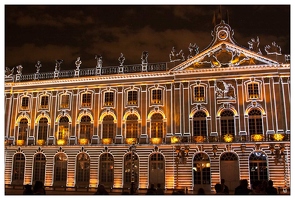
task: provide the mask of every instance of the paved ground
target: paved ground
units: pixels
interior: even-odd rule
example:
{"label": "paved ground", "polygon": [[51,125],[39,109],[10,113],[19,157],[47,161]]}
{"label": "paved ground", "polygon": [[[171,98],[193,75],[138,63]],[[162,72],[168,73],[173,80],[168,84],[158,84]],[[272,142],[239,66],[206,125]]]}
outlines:
{"label": "paved ground", "polygon": [[[45,191],[47,195],[92,195],[97,191],[94,189],[89,189],[89,191],[88,191],[85,189],[80,189],[77,191],[67,189],[66,191],[61,189],[59,189],[53,190],[49,189]],[[10,188],[5,188],[5,194],[3,195],[22,195],[23,189],[19,188],[14,188],[16,189]],[[108,190],[109,194],[112,195],[122,195],[123,192],[122,189],[113,189],[112,191]],[[139,195],[144,195],[146,194],[146,190],[138,190],[136,194]],[[171,195],[173,191],[174,190],[166,190],[165,193],[165,195]],[[192,194],[189,190],[188,193],[188,194]],[[126,192],[129,190],[125,190]]]}

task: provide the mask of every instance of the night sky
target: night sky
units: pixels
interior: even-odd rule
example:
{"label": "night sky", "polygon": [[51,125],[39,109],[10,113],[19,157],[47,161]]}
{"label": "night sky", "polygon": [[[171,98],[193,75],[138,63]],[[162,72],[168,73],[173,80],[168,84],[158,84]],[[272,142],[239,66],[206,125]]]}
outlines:
{"label": "night sky", "polygon": [[95,55],[103,55],[103,66],[118,66],[120,53],[124,53],[125,65],[141,64],[141,55],[144,50],[149,52],[148,63],[169,62],[169,55],[173,47],[178,51],[182,50],[187,58],[189,43],[196,43],[200,52],[208,46],[212,39],[211,32],[214,27],[212,22],[214,11],[217,15],[220,8],[224,20],[228,11],[229,24],[234,31],[234,39],[241,46],[249,48],[248,41],[258,36],[260,40],[260,50],[265,54],[264,47],[274,41],[282,48],[282,54],[290,54],[290,5],[194,5],[91,5],[12,5],[6,4],[4,8],[5,36],[5,66],[11,69],[18,65],[23,65],[23,74],[36,73],[36,61],[41,61],[42,66],[40,72],[54,71],[56,59],[62,59],[61,70],[74,69],[77,57],[81,57],[82,64],[80,68],[94,68],[96,64]]}

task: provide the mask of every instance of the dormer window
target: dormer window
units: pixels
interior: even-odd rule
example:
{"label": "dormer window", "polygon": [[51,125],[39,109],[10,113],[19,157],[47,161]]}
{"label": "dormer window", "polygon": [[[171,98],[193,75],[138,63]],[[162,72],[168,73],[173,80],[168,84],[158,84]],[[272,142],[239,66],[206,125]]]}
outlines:
{"label": "dormer window", "polygon": [[259,87],[258,83],[254,82],[253,82],[251,83],[250,83],[247,85],[248,89],[248,93],[249,99],[258,99],[259,97]]}

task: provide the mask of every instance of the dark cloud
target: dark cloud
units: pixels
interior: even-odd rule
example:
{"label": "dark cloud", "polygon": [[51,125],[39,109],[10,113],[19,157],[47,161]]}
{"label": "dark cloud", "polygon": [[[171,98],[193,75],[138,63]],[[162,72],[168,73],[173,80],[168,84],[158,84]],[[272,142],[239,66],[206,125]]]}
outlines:
{"label": "dark cloud", "polygon": [[[75,69],[74,61],[81,56],[82,68],[93,68],[96,64],[94,57],[100,53],[103,57],[103,66],[119,65],[118,58],[122,52],[126,58],[125,64],[136,64],[141,63],[141,51],[149,51],[148,62],[162,62],[169,61],[169,54],[173,46],[178,51],[183,50],[187,56],[189,43],[197,43],[200,51],[206,48],[210,43],[212,38],[211,33],[214,27],[212,23],[213,13],[218,13],[220,5],[112,5],[32,5],[28,6],[20,5],[5,5],[5,67],[12,67],[23,64],[23,73],[30,73],[35,72],[35,64],[39,60],[43,63],[41,71],[53,71],[55,59],[63,59],[62,69]],[[261,50],[264,51],[264,46],[274,41],[282,47],[282,53],[290,54],[290,5],[222,5],[221,9],[224,20],[229,12],[229,23],[235,33],[234,37],[238,44],[247,48],[251,38],[259,36],[261,44]]]}

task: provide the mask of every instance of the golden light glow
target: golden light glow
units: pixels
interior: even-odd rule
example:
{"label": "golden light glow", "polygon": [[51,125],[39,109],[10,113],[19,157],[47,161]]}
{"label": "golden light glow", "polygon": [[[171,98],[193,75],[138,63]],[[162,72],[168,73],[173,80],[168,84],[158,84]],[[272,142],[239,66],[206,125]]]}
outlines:
{"label": "golden light glow", "polygon": [[24,145],[25,141],[23,140],[17,140],[17,145],[21,146]]}
{"label": "golden light glow", "polygon": [[150,140],[152,144],[161,144],[162,142],[162,138],[151,138]]}
{"label": "golden light glow", "polygon": [[263,139],[263,135],[261,134],[254,134],[252,135],[251,136],[253,141],[262,141]]}
{"label": "golden light glow", "polygon": [[176,136],[172,136],[171,139],[171,143],[174,143],[172,144],[177,143],[179,142],[179,138]]}
{"label": "golden light glow", "polygon": [[115,179],[114,182],[114,188],[120,188],[121,186],[121,180],[117,179]]}
{"label": "golden light glow", "polygon": [[58,139],[60,140],[57,140],[57,145],[65,145],[66,144],[66,140],[62,139]]}
{"label": "golden light glow", "polygon": [[234,137],[233,136],[232,134],[227,134],[223,136],[224,141],[227,142],[232,142]]}
{"label": "golden light glow", "polygon": [[45,144],[45,140],[41,139],[43,140],[37,140],[37,144],[40,145],[44,145]]}
{"label": "golden light glow", "polygon": [[83,145],[88,144],[88,139],[86,138],[82,138],[78,140],[80,145]]}
{"label": "golden light glow", "polygon": [[126,138],[126,143],[131,145],[132,144],[137,142],[137,138]]}
{"label": "golden light glow", "polygon": [[90,179],[89,182],[90,183],[89,186],[92,187],[96,187],[98,183],[98,180],[96,179]]}
{"label": "golden light glow", "polygon": [[282,141],[284,139],[284,135],[283,134],[279,134],[277,133],[273,135],[274,140],[277,141]]}
{"label": "golden light glow", "polygon": [[196,143],[200,142],[204,142],[204,136],[195,136],[194,138],[195,142],[198,142]]}
{"label": "golden light glow", "polygon": [[102,140],[102,144],[111,144],[112,142],[112,138],[103,138]]}

